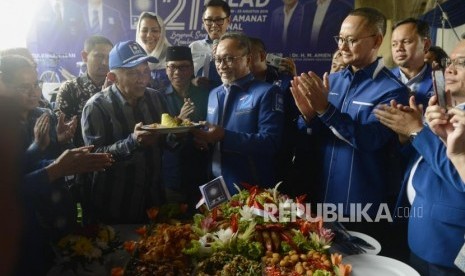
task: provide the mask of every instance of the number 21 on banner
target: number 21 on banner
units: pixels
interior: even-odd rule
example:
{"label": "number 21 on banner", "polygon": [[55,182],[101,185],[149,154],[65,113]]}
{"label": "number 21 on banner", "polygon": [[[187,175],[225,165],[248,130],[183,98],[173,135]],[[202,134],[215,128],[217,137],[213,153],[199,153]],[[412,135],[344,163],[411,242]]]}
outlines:
{"label": "number 21 on banner", "polygon": [[[180,17],[182,20],[182,12],[186,9],[187,0],[178,0],[176,5],[168,16],[165,18],[166,30],[185,30],[185,22],[181,22],[177,21]],[[192,3],[191,4],[190,14],[188,15],[189,21],[189,30],[193,30],[197,29],[197,26],[199,22],[199,17],[201,16],[200,11],[200,4],[201,0],[192,0],[188,2]],[[163,0],[163,3],[170,3],[174,0]]]}

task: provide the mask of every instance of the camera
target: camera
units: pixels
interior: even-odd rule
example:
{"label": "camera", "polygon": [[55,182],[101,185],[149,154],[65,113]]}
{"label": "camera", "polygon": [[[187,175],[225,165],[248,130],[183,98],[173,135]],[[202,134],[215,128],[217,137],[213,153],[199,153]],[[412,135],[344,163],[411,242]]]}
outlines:
{"label": "camera", "polygon": [[273,54],[267,54],[266,57],[266,63],[276,68],[280,68],[281,62],[284,58],[281,57]]}

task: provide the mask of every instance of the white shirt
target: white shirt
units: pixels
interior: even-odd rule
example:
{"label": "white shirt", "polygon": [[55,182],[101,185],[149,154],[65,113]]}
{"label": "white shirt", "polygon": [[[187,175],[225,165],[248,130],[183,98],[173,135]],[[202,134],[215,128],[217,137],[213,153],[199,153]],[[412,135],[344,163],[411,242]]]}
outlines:
{"label": "white shirt", "polygon": [[213,44],[207,42],[206,39],[202,39],[204,40],[197,40],[192,42],[189,46],[191,49],[192,56],[194,65],[194,72],[195,74],[203,67],[206,62],[207,58],[209,63],[211,57],[213,48]]}
{"label": "white shirt", "polygon": [[330,4],[332,0],[321,0],[317,1],[317,7],[314,18],[312,26],[311,39],[310,37],[311,44],[316,44],[318,40],[320,30],[325,16]]}
{"label": "white shirt", "polygon": [[284,18],[283,29],[282,40],[284,44],[287,40],[287,33],[289,24],[293,14],[297,6],[298,2],[296,2],[294,6],[288,11],[290,12],[286,12],[286,8],[287,7],[283,6]]}
{"label": "white shirt", "polygon": [[407,191],[407,197],[410,204],[411,206],[413,202],[416,195],[416,192],[413,186],[413,178],[416,171],[420,162],[423,158],[424,157],[420,157],[415,163],[412,167],[412,168],[410,172],[407,184],[407,188],[406,193]]}
{"label": "white shirt", "polygon": [[406,75],[401,71],[403,70],[399,70],[401,82],[405,84],[412,92],[416,92],[418,86],[421,81],[422,81],[424,72],[425,72],[427,67],[425,63],[421,71],[415,76],[409,80]]}

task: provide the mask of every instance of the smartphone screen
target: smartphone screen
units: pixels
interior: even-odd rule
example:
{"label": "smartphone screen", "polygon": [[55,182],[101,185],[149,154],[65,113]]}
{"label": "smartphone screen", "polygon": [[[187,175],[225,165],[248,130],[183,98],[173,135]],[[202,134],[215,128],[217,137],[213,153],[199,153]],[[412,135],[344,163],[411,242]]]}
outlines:
{"label": "smartphone screen", "polygon": [[433,82],[433,86],[435,93],[437,97],[439,106],[444,107],[442,108],[447,108],[446,94],[445,91],[445,83],[444,74],[442,70],[435,70],[432,72]]}

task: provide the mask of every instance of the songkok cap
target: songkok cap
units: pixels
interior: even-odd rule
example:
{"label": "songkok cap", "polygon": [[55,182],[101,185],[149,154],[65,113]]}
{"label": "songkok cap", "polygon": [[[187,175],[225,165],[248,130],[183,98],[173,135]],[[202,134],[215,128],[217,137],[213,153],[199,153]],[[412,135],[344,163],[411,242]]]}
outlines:
{"label": "songkok cap", "polygon": [[166,61],[178,61],[185,60],[192,61],[192,57],[191,50],[188,46],[169,46],[167,49]]}
{"label": "songkok cap", "polygon": [[109,54],[109,66],[110,70],[118,68],[129,68],[134,67],[142,63],[147,61],[153,63],[157,63],[159,60],[152,56],[148,56],[144,49],[135,41],[124,41],[116,44],[111,50]]}

